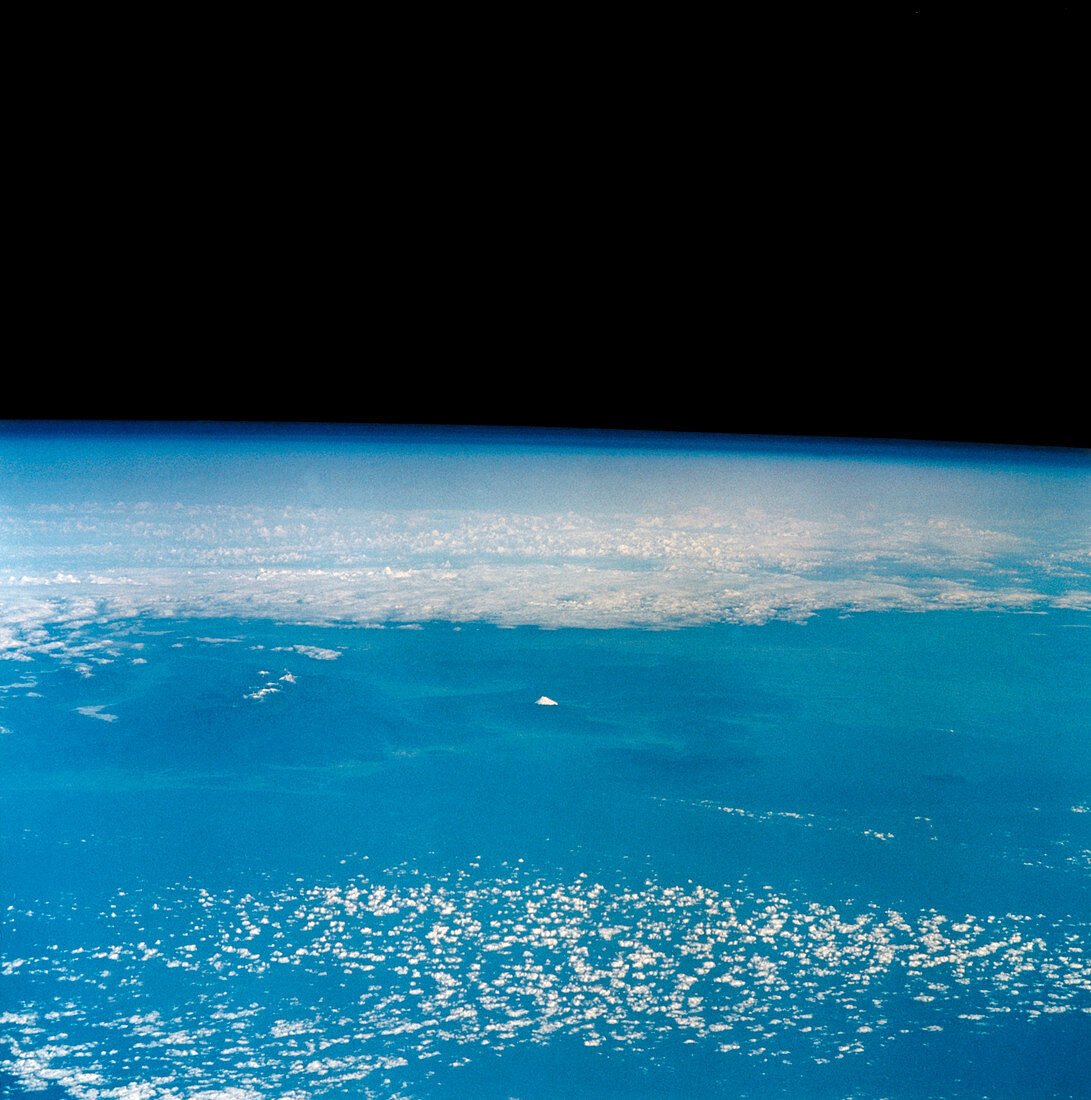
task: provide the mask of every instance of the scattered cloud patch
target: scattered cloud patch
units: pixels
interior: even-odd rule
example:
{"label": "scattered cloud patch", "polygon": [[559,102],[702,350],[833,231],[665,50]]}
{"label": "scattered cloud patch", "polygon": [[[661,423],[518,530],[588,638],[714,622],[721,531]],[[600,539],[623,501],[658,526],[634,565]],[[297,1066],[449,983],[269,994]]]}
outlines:
{"label": "scattered cloud patch", "polygon": [[250,692],[245,695],[246,699],[260,700],[271,694],[277,694],[281,689],[275,685],[269,684],[263,687]]}
{"label": "scattered cloud patch", "polygon": [[314,646],[306,645],[294,645],[285,647],[273,647],[273,651],[290,652],[295,652],[315,660],[334,660],[342,656],[342,651]]}
{"label": "scattered cloud patch", "polygon": [[109,722],[113,722],[118,720],[118,716],[114,714],[105,712],[105,708],[106,704],[86,706],[76,708],[77,712],[83,715]]}
{"label": "scattered cloud patch", "polygon": [[244,698],[255,700],[262,700],[271,695],[278,694],[284,690],[284,685],[291,685],[296,683],[297,679],[290,671],[286,671],[276,679],[272,679],[273,674],[267,670],[260,670],[258,675],[265,678],[265,682],[259,687],[247,693]]}
{"label": "scattered cloud patch", "polygon": [[[501,1051],[574,1040],[653,1061],[685,1046],[722,1060],[724,1077],[736,1080],[742,1058],[775,1067],[787,1059],[805,1066],[878,1054],[910,1033],[928,1033],[964,1018],[1002,1038],[1016,1021],[1091,1011],[1091,968],[1085,955],[1086,927],[1072,916],[898,910],[740,880],[732,885],[646,881],[612,886],[583,871],[563,878],[529,866],[485,875],[476,862],[422,879],[416,864],[319,883],[264,884],[219,893],[183,882],[154,897],[119,894],[109,902],[111,937],[68,951],[21,952],[21,970],[51,991],[63,979],[70,998],[62,1015],[52,998],[0,1015],[0,1026],[20,1053],[0,1057],[0,1066],[29,1090],[65,1078],[74,1097],[120,1096],[133,1082],[102,1054],[136,1031],[147,1076],[171,1086],[144,1090],[147,1100],[170,1100],[184,1072],[187,1097],[223,1100],[268,1094],[303,1098],[295,1089],[320,1079],[323,1093],[355,1091],[371,1073],[406,1068],[405,1095],[426,1091],[432,1055],[453,1066]],[[147,1012],[148,996],[170,970],[216,990],[215,1012]],[[292,1006],[239,1003],[240,988],[282,970],[299,976],[300,997]],[[364,991],[351,1012],[330,1014],[324,994],[349,982]],[[229,1044],[242,1053],[230,1089],[223,1090],[216,1057]],[[148,925],[175,933],[152,945],[139,938]]]}

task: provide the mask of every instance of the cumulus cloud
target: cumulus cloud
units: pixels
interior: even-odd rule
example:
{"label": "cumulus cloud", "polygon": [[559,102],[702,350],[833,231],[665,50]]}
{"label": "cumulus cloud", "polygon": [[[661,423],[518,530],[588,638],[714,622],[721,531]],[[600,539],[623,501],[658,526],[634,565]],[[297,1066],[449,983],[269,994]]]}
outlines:
{"label": "cumulus cloud", "polygon": [[[1086,1015],[1091,1003],[1091,968],[1082,950],[1086,929],[1072,916],[899,910],[761,885],[744,877],[733,884],[635,882],[611,887],[584,872],[563,878],[529,866],[488,876],[472,864],[424,877],[414,863],[366,875],[215,893],[186,881],[155,897],[129,892],[109,899],[110,939],[11,961],[30,981],[67,981],[72,994],[67,1012],[0,1013],[22,1052],[0,1066],[30,1090],[67,1075],[73,1095],[87,1100],[125,1092],[127,1073],[102,1057],[120,1033],[138,1033],[151,1072],[181,1072],[176,1050],[185,1047],[187,1096],[237,1100],[269,1092],[291,1098],[303,1072],[325,1092],[354,1090],[373,1073],[399,1067],[424,1086],[433,1054],[456,1066],[500,1050],[565,1041],[626,1051],[648,1064],[684,1046],[723,1060],[717,1073],[736,1082],[742,1058],[775,1067],[786,1057],[809,1066],[860,1055],[873,1059],[911,1033],[935,1032],[969,1019],[1001,1042],[1014,1022],[1027,1023],[1045,1014]],[[147,996],[170,969],[217,992],[215,1013],[147,1012]],[[300,1000],[271,1006],[239,1000],[238,990],[281,970],[300,976]],[[325,992],[351,982],[364,992],[350,1013],[329,1013]],[[215,1055],[229,1044],[249,1055],[237,1064],[233,1087],[222,1090]],[[152,946],[136,937],[166,921],[172,934]],[[149,1086],[141,1095],[166,1100],[178,1093]],[[92,910],[87,923],[101,928],[103,918]]]}

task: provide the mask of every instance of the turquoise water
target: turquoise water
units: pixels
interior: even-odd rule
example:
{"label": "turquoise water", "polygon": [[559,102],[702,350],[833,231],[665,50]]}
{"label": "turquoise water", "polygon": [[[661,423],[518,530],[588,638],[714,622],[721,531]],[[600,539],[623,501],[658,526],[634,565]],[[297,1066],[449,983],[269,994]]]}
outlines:
{"label": "turquoise water", "polygon": [[405,1097],[1057,1097],[1091,1095],[1091,748],[1086,615],[1054,608],[1046,614],[976,611],[820,613],[801,623],[724,624],[671,630],[514,628],[440,622],[377,629],[250,620],[133,617],[74,623],[53,633],[67,658],[5,662],[3,708],[0,1078],[10,1093],[94,1098]]}

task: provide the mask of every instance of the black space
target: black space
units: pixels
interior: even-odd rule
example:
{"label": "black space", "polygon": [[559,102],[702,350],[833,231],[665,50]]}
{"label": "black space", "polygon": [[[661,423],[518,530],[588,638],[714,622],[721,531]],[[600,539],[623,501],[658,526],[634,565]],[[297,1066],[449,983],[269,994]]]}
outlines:
{"label": "black space", "polygon": [[[1084,448],[1091,445],[1080,382],[1087,369],[1077,168],[1085,126],[1078,114],[1079,12],[1069,5],[890,6],[867,14],[770,6],[711,27],[669,18],[510,34],[520,49],[478,48],[489,64],[431,66],[450,52],[445,41],[391,39],[392,71],[321,52],[305,68],[254,73],[227,59],[193,80],[99,78],[53,110],[45,158],[23,169],[38,206],[25,217],[34,245],[19,261],[11,309],[27,332],[10,361],[0,420],[141,420],[490,425],[934,440]],[[542,36],[569,49],[526,49]]]}

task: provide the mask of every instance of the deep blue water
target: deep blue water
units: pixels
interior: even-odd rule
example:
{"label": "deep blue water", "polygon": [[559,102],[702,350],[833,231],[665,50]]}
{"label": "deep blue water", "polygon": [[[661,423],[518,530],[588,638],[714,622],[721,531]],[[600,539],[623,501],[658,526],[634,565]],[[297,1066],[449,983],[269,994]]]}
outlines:
{"label": "deep blue water", "polygon": [[1086,616],[952,612],[821,614],[806,622],[648,630],[549,630],[427,623],[419,629],[364,629],[218,620],[148,620],[79,626],[91,662],[82,671],[45,657],[5,667],[3,725],[1,1064],[11,1093],[49,1086],[79,1098],[387,1096],[456,1097],[1055,1097],[1091,1095],[1091,746]]}

